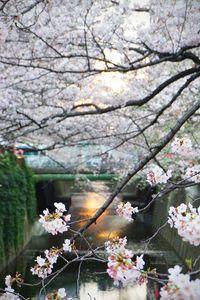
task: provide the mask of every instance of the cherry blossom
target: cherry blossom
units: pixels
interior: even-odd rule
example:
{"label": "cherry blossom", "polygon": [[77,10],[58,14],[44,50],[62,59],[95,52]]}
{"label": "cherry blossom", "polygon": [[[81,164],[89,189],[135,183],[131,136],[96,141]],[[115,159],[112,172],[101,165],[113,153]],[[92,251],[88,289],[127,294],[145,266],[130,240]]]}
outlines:
{"label": "cherry blossom", "polygon": [[67,294],[66,295],[66,290],[64,288],[60,288],[59,290],[58,288],[58,291],[53,292],[49,294],[45,297],[45,300],[60,300],[64,299],[68,300],[72,300],[72,298],[66,298]]}
{"label": "cherry blossom", "polygon": [[60,252],[62,251],[57,248],[53,247],[49,250],[45,250],[44,252],[45,256],[52,264],[56,263]]}
{"label": "cherry blossom", "polygon": [[133,256],[134,255],[132,251],[125,248],[126,242],[126,238],[122,239],[123,238],[116,240],[115,239],[112,243],[111,241],[106,242],[105,246],[108,253],[109,254],[108,258],[107,271],[108,275],[114,280],[114,285],[119,285],[121,282],[122,286],[125,286],[130,285],[135,283],[136,282],[142,282],[145,280],[144,279],[141,272],[143,269],[145,263],[142,255],[139,257],[137,256],[135,261],[132,260]]}
{"label": "cherry blossom", "polygon": [[60,288],[59,290],[58,288],[58,295],[59,297],[64,298],[66,295],[65,289],[64,288]]}
{"label": "cherry blossom", "polygon": [[8,28],[8,27],[4,21],[3,22],[2,18],[0,18],[0,41],[2,45],[5,41],[9,33]]}
{"label": "cherry blossom", "polygon": [[172,151],[173,152],[180,155],[187,156],[191,156],[191,154],[193,150],[192,144],[191,140],[187,137],[179,138],[175,137],[175,138],[171,145]]}
{"label": "cherry blossom", "polygon": [[[139,100],[151,95],[153,88],[158,86],[173,73],[179,72],[183,69],[182,62],[186,49],[176,53],[185,43],[190,46],[193,40],[199,41],[198,26],[198,19],[199,1],[188,1],[187,7],[173,0],[165,1],[160,5],[155,1],[151,1],[151,7],[146,0],[147,12],[140,12],[138,17],[135,11],[135,1],[75,1],[71,3],[59,0],[55,2],[48,1],[39,3],[26,13],[22,12],[28,8],[27,1],[8,1],[5,7],[5,14],[10,20],[11,26],[3,21],[1,27],[12,28],[1,51],[1,93],[0,97],[1,131],[0,140],[10,142],[17,139],[31,141],[37,146],[41,143],[53,148],[59,145],[66,146],[66,140],[73,145],[82,140],[93,138],[100,146],[103,141],[108,147],[119,146],[122,150],[135,151],[134,147],[126,143],[120,143],[120,136],[129,140],[131,132],[138,131],[138,127],[130,120],[138,118],[138,126],[143,126],[143,117],[146,116],[147,125],[151,120],[149,112],[157,114],[157,109],[168,104],[175,90],[178,90],[183,82],[183,78],[169,86],[152,101],[147,101],[147,106],[140,109],[125,108],[127,104],[133,99]],[[160,121],[159,126],[155,124],[146,130],[147,136],[152,135],[152,139],[160,137],[166,130],[165,125],[171,120],[176,120],[177,114],[188,108],[198,94],[195,85],[190,84],[190,89],[195,97],[188,97],[189,92],[185,89],[185,94],[168,106],[168,110],[159,116]],[[101,114],[101,118],[96,115],[86,115],[82,118],[78,116],[72,121],[67,118],[68,113],[74,113],[88,111],[88,104],[91,110],[101,112],[101,108],[119,108],[118,113]],[[67,153],[57,147],[56,151],[51,151],[51,155],[61,161],[66,161]],[[184,67],[195,63],[186,56]],[[126,163],[124,170],[130,169],[130,164]],[[145,67],[148,56],[150,66]],[[18,129],[8,131],[13,126]],[[74,159],[77,163],[77,157],[74,153]],[[165,64],[165,56],[169,58]],[[131,46],[136,43],[136,49]],[[172,63],[174,57],[176,64]],[[97,40],[102,42],[97,45]],[[195,55],[195,50],[190,57]],[[101,137],[103,133],[106,138]],[[192,38],[190,32],[193,32]]]}
{"label": "cherry blossom", "polygon": [[[156,45],[156,48],[165,53],[168,52],[174,52],[178,49],[187,45],[195,45],[199,43],[199,36],[197,26],[198,22],[198,18],[195,12],[196,9],[199,9],[199,2],[191,0],[187,2],[187,4],[183,1],[170,0],[168,1],[160,0],[159,5],[157,1],[153,0],[151,3],[151,8],[153,16],[154,16],[151,21],[151,26],[149,30],[149,34],[146,32],[144,33],[147,41],[152,45]],[[183,22],[186,18],[189,21],[183,26]],[[193,34],[191,35],[191,31]],[[176,29],[173,28],[176,27]]]}
{"label": "cherry blossom", "polygon": [[116,237],[118,238],[111,240],[113,241],[109,241],[105,242],[105,248],[108,254],[112,253],[116,251],[120,251],[124,249],[127,243],[127,237],[125,236],[126,237],[122,238]]}
{"label": "cherry blossom", "polygon": [[7,287],[12,285],[12,279],[11,275],[7,275],[5,278],[5,284]]}
{"label": "cherry blossom", "polygon": [[200,165],[196,165],[192,167],[188,167],[186,170],[185,174],[182,175],[182,178],[187,180],[192,181],[196,183],[200,183]]}
{"label": "cherry blossom", "polygon": [[12,275],[7,275],[5,278],[5,285],[6,285],[5,289],[5,293],[2,295],[0,297],[1,300],[20,300],[20,297],[19,296],[15,294],[15,290],[11,287],[12,283],[16,280],[10,276]]}
{"label": "cherry blossom", "polygon": [[66,212],[65,205],[61,203],[54,203],[54,205],[56,208],[55,212],[51,213],[50,213],[48,209],[47,209],[43,211],[44,215],[40,215],[40,217],[39,221],[45,229],[45,230],[53,235],[57,235],[58,233],[62,233],[67,231],[69,227],[67,224],[67,223],[71,218],[71,214],[65,215],[62,213]]}
{"label": "cherry blossom", "polygon": [[65,212],[66,210],[65,205],[63,203],[59,203],[55,202],[54,205],[56,207],[56,211],[57,213],[61,212]]}
{"label": "cherry blossom", "polygon": [[[107,169],[117,174],[129,174],[129,179],[159,154],[162,138],[171,134],[168,144],[176,132],[174,124],[181,129],[183,134],[193,131],[198,135],[195,125],[199,123],[197,108],[181,123],[183,116],[192,110],[194,103],[199,100],[199,47],[200,43],[199,22],[200,0],[178,1],[174,0],[146,1],[147,9],[140,19],[135,12],[135,1],[112,1],[108,0],[98,1],[65,1],[61,0],[51,1],[2,1],[2,17],[0,25],[0,144],[4,146],[20,141],[33,142],[36,147],[40,144],[44,144],[52,158],[62,163],[73,164],[75,172],[81,170],[81,162],[87,156],[92,156],[92,151],[79,155],[76,150],[81,141],[94,142],[98,150],[93,155],[100,157],[105,153],[105,149],[121,149],[122,156],[117,152],[114,165]],[[120,284],[125,285],[143,281],[143,255],[134,258],[134,253],[126,248],[127,240],[125,236],[105,244],[108,255],[108,273],[116,285]],[[196,246],[200,244],[199,220],[200,210],[190,205],[181,204],[178,208],[170,207],[168,222],[183,239]],[[161,299],[198,299],[197,286],[198,281],[191,281],[187,275],[181,274],[180,267],[176,266],[169,270],[169,281],[161,290]],[[188,160],[195,156],[190,137],[175,138],[171,146],[170,158],[179,160],[183,167],[182,177],[200,183],[199,166],[194,163],[188,165]],[[67,231],[69,227],[67,223],[71,217],[67,212],[64,204],[55,202],[55,212],[51,213],[46,209],[40,217],[39,221],[48,233],[56,235]],[[32,274],[44,279],[51,273],[61,251],[72,251],[72,246],[67,238],[63,244],[61,250],[55,249],[45,250],[44,255],[36,257],[36,264],[31,270]],[[147,174],[147,180],[150,185],[165,184],[172,175],[171,169],[164,172],[162,168],[152,165]],[[128,202],[119,204],[116,212],[130,221],[133,213],[138,213],[138,208],[132,208]],[[14,291],[11,286],[12,279],[9,274],[6,278],[6,292],[0,299],[19,299],[8,291]],[[48,295],[47,299],[61,299],[66,296],[66,291],[62,288]],[[135,153],[136,158],[127,160],[125,154]],[[66,151],[66,145],[75,146],[71,152]],[[194,291],[195,295],[191,294],[192,284]],[[136,164],[140,156],[142,161]]]}
{"label": "cherry blossom", "polygon": [[172,175],[172,171],[170,170],[168,170],[165,174],[164,172],[161,168],[156,165],[153,165],[147,173],[147,182],[151,185],[155,185],[161,183],[166,183],[168,180]]}
{"label": "cherry blossom", "polygon": [[43,279],[47,277],[48,275],[52,273],[53,267],[53,266],[57,261],[59,254],[60,250],[56,248],[52,248],[49,250],[45,250],[44,255],[45,253],[45,257],[37,256],[36,261],[35,259],[36,263],[31,269],[31,271],[33,275],[37,275],[38,277]]}
{"label": "cherry blossom", "polygon": [[43,279],[47,277],[48,275],[52,273],[53,265],[48,259],[41,259],[41,257],[37,257],[36,260],[37,264],[35,265],[31,269],[31,271],[33,275],[37,275],[38,277]]}
{"label": "cherry blossom", "polygon": [[72,251],[72,245],[70,240],[69,239],[65,239],[65,240],[62,246],[63,246],[63,251],[70,252]]}
{"label": "cherry blossom", "polygon": [[200,291],[199,287],[200,283],[200,279],[192,280],[191,280],[189,275],[187,274],[182,274],[181,272],[182,268],[177,265],[173,267],[175,268],[170,268],[168,271],[170,275],[168,277],[168,283],[160,289],[160,299],[163,300],[183,300],[181,299],[195,300],[200,299]]}
{"label": "cherry blossom", "polygon": [[121,202],[118,206],[116,210],[116,211],[119,216],[122,216],[129,221],[130,221],[134,220],[132,218],[132,214],[138,213],[139,212],[138,207],[134,207],[134,208],[132,207],[130,202],[126,202],[126,203]]}
{"label": "cherry blossom", "polygon": [[142,270],[145,264],[144,260],[143,259],[143,255],[139,255],[141,256],[136,256],[136,265],[137,269]]}
{"label": "cherry blossom", "polygon": [[169,208],[169,213],[168,222],[170,226],[176,228],[179,235],[182,237],[183,241],[187,241],[191,244],[195,246],[196,246],[200,245],[200,206],[198,209],[193,207],[190,203],[186,205],[182,203],[182,204],[177,207],[178,208],[172,207]]}
{"label": "cherry blossom", "polygon": [[14,295],[15,291],[15,290],[10,287],[9,287],[5,288],[5,290],[6,292],[2,295],[0,297],[1,300],[20,300],[21,298],[15,294]]}

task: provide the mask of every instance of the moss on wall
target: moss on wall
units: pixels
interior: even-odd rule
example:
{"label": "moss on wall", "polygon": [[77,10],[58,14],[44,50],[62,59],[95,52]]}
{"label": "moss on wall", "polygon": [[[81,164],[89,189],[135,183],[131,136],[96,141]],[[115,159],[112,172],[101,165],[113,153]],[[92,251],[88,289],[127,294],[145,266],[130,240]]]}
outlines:
{"label": "moss on wall", "polygon": [[0,266],[18,253],[23,248],[26,227],[25,224],[31,225],[34,221],[36,217],[36,202],[34,182],[32,174],[29,168],[25,164],[23,159],[19,160],[12,154],[8,152],[0,154]]}

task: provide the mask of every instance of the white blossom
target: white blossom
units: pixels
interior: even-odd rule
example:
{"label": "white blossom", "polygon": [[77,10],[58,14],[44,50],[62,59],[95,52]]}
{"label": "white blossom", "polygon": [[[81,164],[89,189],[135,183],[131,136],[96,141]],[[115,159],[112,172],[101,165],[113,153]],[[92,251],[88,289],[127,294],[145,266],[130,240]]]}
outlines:
{"label": "white blossom", "polygon": [[192,167],[188,167],[186,170],[185,174],[182,175],[182,178],[187,180],[192,181],[196,183],[200,183],[200,165],[196,165]]}
{"label": "white blossom", "polygon": [[200,279],[192,280],[191,280],[189,275],[187,274],[182,274],[181,272],[182,268],[177,265],[173,267],[175,268],[170,268],[168,271],[170,275],[168,277],[168,282],[165,286],[161,288],[160,293],[160,300],[181,300],[185,299],[190,300],[196,300],[200,299],[200,291],[199,287],[200,283]]}
{"label": "white blossom", "polygon": [[66,297],[66,293],[64,288],[60,288],[59,290],[58,288],[58,296],[62,298]]}
{"label": "white blossom", "polygon": [[114,285],[119,285],[120,283],[124,286],[130,285],[135,283],[137,282],[144,281],[140,279],[143,279],[141,271],[142,271],[145,263],[142,255],[139,257],[137,256],[135,261],[132,260],[133,256],[133,252],[132,251],[125,248],[126,242],[126,238],[122,239],[123,238],[117,239],[113,241],[108,241],[105,243],[106,247],[106,251],[107,251],[109,255],[108,257],[107,272],[108,274],[113,280]]}
{"label": "white blossom", "polygon": [[36,261],[35,259],[36,263],[31,269],[31,271],[33,275],[37,275],[38,277],[43,279],[47,277],[48,275],[52,273],[53,267],[53,266],[57,261],[60,251],[59,249],[53,247],[49,250],[45,250],[44,255],[45,253],[45,257],[43,259],[41,256],[37,256]]}
{"label": "white blossom", "polygon": [[53,235],[57,235],[58,233],[62,233],[67,231],[69,227],[67,224],[67,222],[71,219],[71,215],[70,214],[66,215],[62,214],[66,211],[64,204],[60,203],[54,203],[55,208],[56,206],[56,211],[53,213],[49,213],[49,210],[47,209],[43,211],[44,215],[40,215],[40,217],[39,221],[45,229],[45,230]]}
{"label": "white blossom", "polygon": [[172,151],[177,154],[184,156],[191,156],[192,150],[193,150],[192,143],[190,139],[186,137],[180,138],[175,137],[175,138],[171,145]]}
{"label": "white blossom", "polygon": [[68,252],[66,251],[71,252],[72,251],[72,247],[71,243],[69,239],[65,239],[64,243],[63,244],[63,251],[65,251]]}
{"label": "white blossom", "polygon": [[15,290],[11,287],[12,283],[12,279],[11,275],[7,275],[5,278],[5,285],[6,285],[5,289],[5,293],[0,296],[0,300],[20,300],[20,297],[15,294]]}
{"label": "white blossom", "polygon": [[5,284],[8,288],[9,287],[12,285],[12,279],[11,275],[7,275],[5,278]]}
{"label": "white blossom", "polygon": [[121,202],[117,207],[116,211],[119,216],[122,216],[129,221],[133,221],[132,214],[138,213],[139,212],[138,207],[134,207],[134,208],[132,207],[130,202],[126,202],[126,203]]}
{"label": "white blossom", "polygon": [[39,255],[36,259],[36,261],[39,266],[39,267],[43,267],[45,264],[46,260],[40,256]]}
{"label": "white blossom", "polygon": [[59,203],[55,202],[54,205],[56,208],[56,212],[65,212],[66,210],[65,205],[63,203]]}
{"label": "white blossom", "polygon": [[179,235],[182,237],[183,241],[186,241],[195,246],[199,246],[200,244],[200,208],[196,209],[191,204],[185,205],[184,203],[180,204],[177,208],[171,207],[169,209],[169,213],[168,222],[170,226],[176,228]]}
{"label": "white blossom", "polygon": [[161,183],[167,183],[168,179],[172,176],[172,172],[173,171],[169,170],[165,173],[161,168],[156,165],[153,165],[149,170],[147,173],[147,182],[151,185],[155,185]]}

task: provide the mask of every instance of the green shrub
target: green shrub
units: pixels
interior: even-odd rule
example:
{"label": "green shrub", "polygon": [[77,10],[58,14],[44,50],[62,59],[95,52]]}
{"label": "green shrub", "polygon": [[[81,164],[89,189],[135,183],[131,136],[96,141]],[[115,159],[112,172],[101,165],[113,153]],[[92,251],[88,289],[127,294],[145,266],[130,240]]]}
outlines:
{"label": "green shrub", "polygon": [[0,263],[4,262],[17,253],[22,247],[24,243],[25,227],[25,220],[29,225],[34,222],[36,215],[36,201],[34,183],[33,177],[31,172],[22,159],[20,164],[14,155],[9,152],[6,152],[0,155]]}

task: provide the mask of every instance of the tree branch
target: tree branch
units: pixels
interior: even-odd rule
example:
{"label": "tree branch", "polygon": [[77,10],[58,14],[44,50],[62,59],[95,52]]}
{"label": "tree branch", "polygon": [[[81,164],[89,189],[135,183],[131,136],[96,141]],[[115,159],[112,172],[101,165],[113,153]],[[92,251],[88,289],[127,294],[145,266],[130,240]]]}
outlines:
{"label": "tree branch", "polygon": [[[80,227],[79,233],[82,233],[90,226],[97,221],[97,220],[109,206],[113,201],[115,198],[122,190],[125,186],[133,177],[135,175],[152,159],[171,141],[174,136],[185,123],[200,107],[200,100],[197,102],[178,120],[174,127],[171,128],[171,129],[165,137],[161,140],[160,144],[159,144],[155,146],[153,151],[137,164],[134,169],[130,172],[128,174],[116,187],[114,191],[104,203],[101,208],[97,211],[93,217],[91,217],[89,221],[81,228]],[[76,234],[70,239],[72,240],[76,239],[78,236],[78,234]]]}

